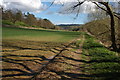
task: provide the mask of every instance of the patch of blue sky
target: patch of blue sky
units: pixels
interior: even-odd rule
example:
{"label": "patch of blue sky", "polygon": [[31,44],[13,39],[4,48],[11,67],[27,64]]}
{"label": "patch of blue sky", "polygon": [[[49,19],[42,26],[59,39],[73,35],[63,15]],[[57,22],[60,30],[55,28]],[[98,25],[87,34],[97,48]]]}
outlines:
{"label": "patch of blue sky", "polygon": [[75,13],[70,13],[72,14],[68,13],[70,14],[63,14],[59,13],[59,11],[62,6],[63,5],[57,4],[55,4],[51,6],[50,7],[51,3],[49,2],[41,2],[48,7],[48,8],[44,10],[39,13],[31,13],[33,14],[37,17],[39,18],[43,18],[44,20],[44,18],[48,19],[55,24],[83,24],[87,22],[86,19],[87,21],[87,14],[83,13],[79,14],[79,15],[77,18]]}

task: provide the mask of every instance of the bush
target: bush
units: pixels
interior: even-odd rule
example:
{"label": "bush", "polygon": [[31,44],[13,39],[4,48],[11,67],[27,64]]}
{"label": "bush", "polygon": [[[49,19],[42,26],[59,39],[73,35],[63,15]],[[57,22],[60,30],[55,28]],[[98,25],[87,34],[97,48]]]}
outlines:
{"label": "bush", "polygon": [[18,21],[14,24],[17,26],[28,26],[30,25],[23,23],[25,22],[20,22]]}
{"label": "bush", "polygon": [[11,25],[13,25],[13,23],[8,20],[2,20],[2,24]]}

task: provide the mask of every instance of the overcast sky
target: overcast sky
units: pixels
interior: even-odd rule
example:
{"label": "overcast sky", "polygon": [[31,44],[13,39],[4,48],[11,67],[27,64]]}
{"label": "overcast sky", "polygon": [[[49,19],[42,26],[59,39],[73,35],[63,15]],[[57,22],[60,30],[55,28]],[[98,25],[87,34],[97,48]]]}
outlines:
{"label": "overcast sky", "polygon": [[[87,14],[91,12],[95,12],[95,7],[96,7],[93,3],[89,2],[85,2],[80,8],[78,7],[74,13],[68,12],[69,11],[71,10],[67,10],[71,7],[71,5],[77,4],[75,2],[79,0],[57,0],[53,3],[55,4],[50,7],[48,6],[50,6],[52,1],[55,1],[53,0],[3,0],[5,1],[1,0],[0,1],[0,5],[3,5],[5,10],[9,9],[14,10],[18,9],[16,10],[21,10],[23,12],[29,12],[33,14],[37,17],[42,18],[46,18],[50,20],[55,24],[68,23],[75,23],[84,24],[87,20]],[[79,8],[79,13],[80,13],[78,17],[76,18],[78,19],[74,19],[76,15],[76,13],[78,10]],[[78,1],[82,1],[84,0],[80,0]],[[64,6],[61,5],[64,4]],[[111,0],[113,1],[115,0]],[[66,10],[67,12],[65,12]]]}

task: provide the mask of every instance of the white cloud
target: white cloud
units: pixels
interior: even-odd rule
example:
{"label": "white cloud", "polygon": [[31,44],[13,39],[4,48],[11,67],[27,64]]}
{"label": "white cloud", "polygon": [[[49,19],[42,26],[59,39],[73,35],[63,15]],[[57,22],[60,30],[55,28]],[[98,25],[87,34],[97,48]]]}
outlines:
{"label": "white cloud", "polygon": [[20,10],[24,12],[41,12],[39,11],[43,10],[43,3],[42,5],[41,0],[4,0],[2,5],[4,5],[2,6],[6,9],[16,10],[14,9]]}
{"label": "white cloud", "polygon": [[[85,1],[85,0],[55,0],[55,2],[62,2],[60,3],[72,2]],[[116,2],[120,1],[120,0],[86,0],[87,1],[93,1],[106,2]],[[52,0],[42,0],[45,1],[54,1]]]}
{"label": "white cloud", "polygon": [[[96,8],[97,6],[93,3],[91,2],[93,1],[97,1],[95,2],[100,1],[102,1],[107,2],[105,1],[110,2],[116,2],[120,1],[120,0],[85,0],[87,1],[83,0],[55,0],[55,4],[61,4],[65,5],[61,8],[60,13],[65,13],[63,14],[68,13],[78,13],[76,12],[83,13],[91,13],[92,11],[92,13],[97,11]],[[78,1],[83,2],[81,1],[85,1],[80,7],[78,6],[79,7],[75,7],[77,8],[73,10],[72,7],[77,4],[78,4]]]}
{"label": "white cloud", "polygon": [[[65,0],[59,0],[64,2],[60,2],[65,5],[61,8],[60,13],[66,14],[65,13],[78,13],[79,12],[79,13],[90,13],[90,12],[95,12],[96,11],[96,5],[93,3],[89,1],[85,1],[83,4],[79,6],[74,9],[73,6],[74,6],[78,4],[78,0],[72,0],[72,2],[69,2],[69,0],[66,0],[66,1]],[[79,1],[83,1],[83,0],[79,0]],[[57,2],[57,5],[59,2]],[[74,1],[76,1],[74,2]],[[65,2],[64,1],[65,1]]]}
{"label": "white cloud", "polygon": [[65,4],[69,2],[76,2],[78,0],[55,0],[56,1],[53,3],[57,4],[61,4],[59,3]]}
{"label": "white cloud", "polygon": [[[53,2],[54,0],[6,0],[2,1],[4,0],[0,0],[0,6],[2,4],[3,5],[5,9],[9,9],[13,10],[17,9],[22,11],[25,12],[38,12],[43,11],[44,8],[45,10],[46,6],[41,3],[44,2],[48,2],[46,1],[51,2]],[[96,5],[91,2],[89,1],[91,0],[86,0],[85,3],[80,6],[80,9],[78,6],[74,11],[75,14],[79,9],[79,13],[86,13],[95,12],[96,8]],[[61,8],[60,12],[66,11],[69,13],[71,13],[72,10],[70,10],[69,9],[76,4],[77,4],[78,1],[85,1],[83,0],[55,0],[55,1],[54,5],[55,4],[60,4],[61,3],[65,5]],[[120,1],[120,0],[112,0],[114,1]],[[107,0],[110,1],[111,1],[111,0]],[[3,3],[1,2],[3,1]],[[68,9],[69,11],[67,11]]]}

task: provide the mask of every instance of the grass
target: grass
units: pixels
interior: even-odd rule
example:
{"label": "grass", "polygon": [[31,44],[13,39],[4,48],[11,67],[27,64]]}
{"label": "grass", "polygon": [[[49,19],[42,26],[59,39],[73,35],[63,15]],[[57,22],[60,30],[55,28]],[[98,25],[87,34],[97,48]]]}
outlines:
{"label": "grass", "polygon": [[89,66],[89,69],[87,70],[91,75],[92,77],[93,75],[92,80],[110,80],[108,79],[113,80],[120,80],[119,75],[120,77],[120,62],[119,64],[120,60],[120,56],[119,58],[118,53],[111,51],[107,49],[102,45],[100,43],[96,42],[96,39],[92,37],[87,34],[85,34],[85,37],[86,39],[83,46],[83,54],[87,56],[89,58],[88,62]]}
{"label": "grass", "polygon": [[45,30],[41,30],[27,29],[20,28],[10,27],[3,27],[2,30],[3,32],[2,33],[3,39],[7,39],[18,40],[25,40],[40,41],[47,41],[62,42],[67,42],[71,40],[80,36],[80,32],[74,32],[60,31]]}

